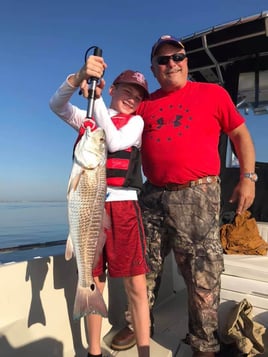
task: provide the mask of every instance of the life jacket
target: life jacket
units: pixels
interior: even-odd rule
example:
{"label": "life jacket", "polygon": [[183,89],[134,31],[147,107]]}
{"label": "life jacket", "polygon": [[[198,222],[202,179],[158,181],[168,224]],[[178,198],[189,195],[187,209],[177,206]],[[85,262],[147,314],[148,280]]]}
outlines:
{"label": "life jacket", "polygon": [[[106,164],[107,170],[107,186],[125,187],[138,188],[139,190],[142,186],[141,163],[141,156],[140,151],[137,147],[133,146],[124,150],[120,150],[112,153],[108,151]],[[121,114],[117,114],[111,118],[116,128],[119,129],[128,123],[128,122],[133,115]]]}
{"label": "life jacket", "polygon": [[[107,155],[106,168],[107,186],[123,187],[129,187],[134,188],[141,189],[142,185],[141,162],[141,156],[140,151],[137,147],[133,146],[129,148],[124,150],[120,150],[112,153],[108,152]],[[110,118],[113,122],[117,129],[119,129],[128,123],[128,122],[133,115],[122,114],[118,114]],[[84,121],[80,128],[78,136],[74,145],[73,153],[77,144],[81,138],[85,131],[88,126],[90,126],[91,130],[95,130],[96,126],[95,122],[91,119]]]}

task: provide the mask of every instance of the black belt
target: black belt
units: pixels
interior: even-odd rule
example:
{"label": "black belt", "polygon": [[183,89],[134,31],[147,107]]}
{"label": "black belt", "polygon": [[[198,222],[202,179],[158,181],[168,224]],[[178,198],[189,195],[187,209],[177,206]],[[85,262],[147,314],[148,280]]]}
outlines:
{"label": "black belt", "polygon": [[199,180],[190,181],[184,184],[178,184],[172,183],[166,184],[163,188],[168,191],[178,191],[187,188],[192,187],[203,184],[207,184],[219,182],[219,177],[217,176],[208,176],[198,179]]}

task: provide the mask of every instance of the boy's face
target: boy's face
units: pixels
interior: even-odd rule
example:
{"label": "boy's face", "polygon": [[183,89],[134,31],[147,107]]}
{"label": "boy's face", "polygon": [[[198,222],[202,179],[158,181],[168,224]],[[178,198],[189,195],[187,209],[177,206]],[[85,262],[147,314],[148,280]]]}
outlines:
{"label": "boy's face", "polygon": [[115,110],[121,113],[126,114],[130,114],[134,113],[144,97],[144,93],[143,89],[136,85],[130,84],[121,83],[111,86],[110,90],[110,94],[112,98],[110,107]]}

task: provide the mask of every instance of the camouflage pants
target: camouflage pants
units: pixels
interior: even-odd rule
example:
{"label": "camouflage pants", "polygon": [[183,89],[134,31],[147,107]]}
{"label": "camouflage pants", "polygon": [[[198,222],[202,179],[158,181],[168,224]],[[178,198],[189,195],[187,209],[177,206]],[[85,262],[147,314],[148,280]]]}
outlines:
{"label": "camouflage pants", "polygon": [[168,253],[173,250],[176,262],[186,284],[188,293],[188,305],[189,339],[193,350],[210,352],[219,350],[219,344],[217,336],[218,322],[217,314],[220,298],[220,277],[223,270],[223,262],[222,247],[220,242],[219,233],[220,187],[219,183],[204,184],[177,191],[167,191],[152,185],[146,181],[139,198],[142,211],[144,225],[147,242],[148,263],[151,270],[147,277],[149,303],[151,310],[155,302],[160,285],[164,260]]}

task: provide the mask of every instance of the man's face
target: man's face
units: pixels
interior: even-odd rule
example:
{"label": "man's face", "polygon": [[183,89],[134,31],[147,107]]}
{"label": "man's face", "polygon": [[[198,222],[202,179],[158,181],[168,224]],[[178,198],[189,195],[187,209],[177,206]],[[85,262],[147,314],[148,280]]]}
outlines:
{"label": "man's face", "polygon": [[164,58],[161,56],[172,56],[176,54],[180,54],[181,55],[185,54],[185,50],[177,47],[170,44],[163,44],[159,49],[154,57],[153,56],[151,69],[153,73],[160,85],[163,90],[169,92],[184,87],[187,81],[188,73],[187,57],[181,56],[176,56],[168,58]]}

